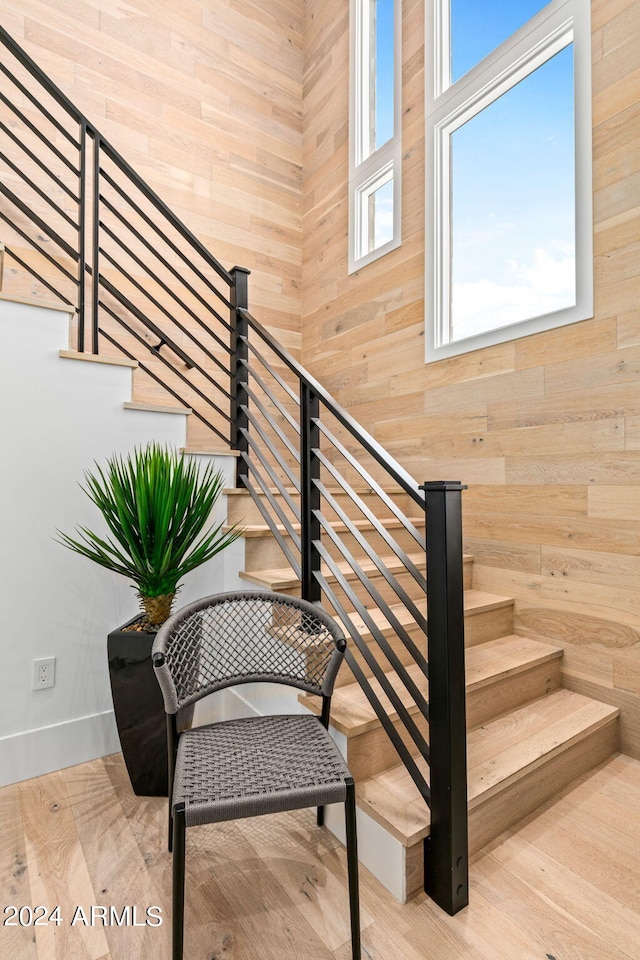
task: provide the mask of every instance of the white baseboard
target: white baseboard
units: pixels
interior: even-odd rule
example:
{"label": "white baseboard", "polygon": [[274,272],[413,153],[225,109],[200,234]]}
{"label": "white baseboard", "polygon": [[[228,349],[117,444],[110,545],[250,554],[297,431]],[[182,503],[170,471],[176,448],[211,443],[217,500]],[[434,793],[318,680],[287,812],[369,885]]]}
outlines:
{"label": "white baseboard", "polygon": [[120,745],[113,710],[103,712],[0,738],[0,786],[32,778],[120,751]]}

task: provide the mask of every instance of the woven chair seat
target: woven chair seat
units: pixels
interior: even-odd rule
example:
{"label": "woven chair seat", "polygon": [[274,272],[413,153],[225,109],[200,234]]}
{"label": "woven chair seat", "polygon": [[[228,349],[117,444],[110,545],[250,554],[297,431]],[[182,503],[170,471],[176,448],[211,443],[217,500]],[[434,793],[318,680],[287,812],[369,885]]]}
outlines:
{"label": "woven chair seat", "polygon": [[317,717],[304,715],[285,715],[246,718],[222,722],[185,731],[180,737],[174,779],[173,804],[185,804],[185,821],[187,826],[217,822],[345,801],[347,792],[346,780],[350,775],[338,748]]}

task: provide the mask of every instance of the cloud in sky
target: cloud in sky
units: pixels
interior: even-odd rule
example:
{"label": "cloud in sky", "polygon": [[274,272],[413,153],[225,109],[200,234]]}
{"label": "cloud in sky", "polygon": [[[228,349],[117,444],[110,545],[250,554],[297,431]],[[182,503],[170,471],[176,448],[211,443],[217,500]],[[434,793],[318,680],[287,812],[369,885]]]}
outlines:
{"label": "cloud in sky", "polygon": [[539,248],[534,251],[532,262],[520,263],[514,260],[507,261],[508,282],[501,283],[487,279],[470,282],[454,283],[452,291],[452,317],[453,339],[458,340],[489,330],[520,322],[527,319],[548,314],[575,305],[575,257],[572,251],[563,250],[556,257],[548,250]]}

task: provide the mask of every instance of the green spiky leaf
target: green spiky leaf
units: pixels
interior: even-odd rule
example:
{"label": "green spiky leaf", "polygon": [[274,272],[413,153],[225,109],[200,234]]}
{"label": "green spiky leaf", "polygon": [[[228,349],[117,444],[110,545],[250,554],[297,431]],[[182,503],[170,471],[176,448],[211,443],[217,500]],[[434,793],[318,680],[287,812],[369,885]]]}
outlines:
{"label": "green spiky leaf", "polygon": [[211,512],[224,486],[224,475],[209,465],[201,470],[193,460],[157,443],[152,443],[126,456],[114,455],[102,469],[97,463],[95,472],[85,472],[85,484],[80,486],[102,514],[110,533],[105,538],[84,527],[76,527],[76,538],[58,531],[57,541],[77,553],[132,580],[141,595],[154,597],[175,592],[184,575],[207,561],[231,544],[243,531],[237,524],[227,531],[210,523]]}

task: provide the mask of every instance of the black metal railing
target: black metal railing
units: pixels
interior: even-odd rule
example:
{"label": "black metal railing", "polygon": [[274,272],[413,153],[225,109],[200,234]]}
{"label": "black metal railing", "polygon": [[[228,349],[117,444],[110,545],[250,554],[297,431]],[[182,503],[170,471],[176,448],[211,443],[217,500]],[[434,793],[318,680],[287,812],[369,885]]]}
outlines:
{"label": "black metal railing", "polygon": [[78,317],[76,344],[78,351],[119,353],[135,361],[154,387],[190,408],[205,430],[238,451],[237,481],[250,495],[290,566],[290,588],[331,610],[352,637],[346,660],[431,813],[431,831],[425,847],[425,888],[451,914],[465,905],[468,897],[461,485],[455,481],[419,484],[349,415],[248,310],[248,271],[238,267],[227,271],[124,159],[0,27],[2,86],[0,93],[0,215],[10,236],[4,252],[38,291],[41,287],[75,308]]}

